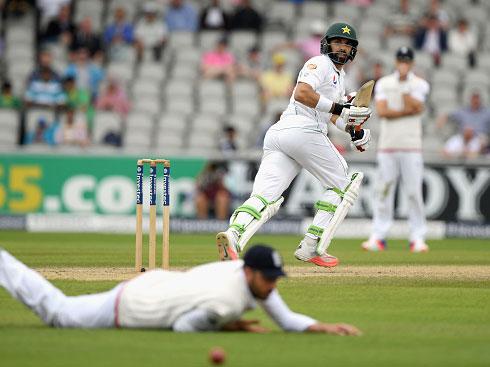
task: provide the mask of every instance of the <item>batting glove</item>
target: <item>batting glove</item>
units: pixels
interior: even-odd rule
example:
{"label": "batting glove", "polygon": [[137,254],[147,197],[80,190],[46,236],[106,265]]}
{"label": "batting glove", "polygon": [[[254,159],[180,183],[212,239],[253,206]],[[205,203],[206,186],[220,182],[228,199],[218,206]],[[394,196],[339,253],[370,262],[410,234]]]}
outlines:
{"label": "batting glove", "polygon": [[358,151],[363,152],[368,148],[371,138],[371,134],[369,129],[361,129],[357,131],[352,126],[349,130],[351,137],[351,143],[355,146]]}
{"label": "batting glove", "polygon": [[346,124],[348,126],[357,126],[361,125],[367,121],[371,115],[372,111],[369,107],[358,107],[346,104],[342,110],[340,117]]}

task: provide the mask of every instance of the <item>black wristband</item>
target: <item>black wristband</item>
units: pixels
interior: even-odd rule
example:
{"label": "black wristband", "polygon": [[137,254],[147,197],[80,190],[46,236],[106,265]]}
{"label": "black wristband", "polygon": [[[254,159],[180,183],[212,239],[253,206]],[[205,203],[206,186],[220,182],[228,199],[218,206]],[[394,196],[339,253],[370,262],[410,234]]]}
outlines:
{"label": "black wristband", "polygon": [[339,117],[345,105],[337,103],[334,102],[330,111],[330,113],[331,113],[335,115],[339,115]]}

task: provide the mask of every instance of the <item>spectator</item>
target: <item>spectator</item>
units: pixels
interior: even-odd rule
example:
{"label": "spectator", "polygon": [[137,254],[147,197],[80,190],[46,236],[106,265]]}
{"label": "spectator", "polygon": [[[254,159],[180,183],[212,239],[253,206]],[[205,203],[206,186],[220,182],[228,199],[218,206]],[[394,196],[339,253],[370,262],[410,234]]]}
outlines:
{"label": "spectator", "polygon": [[476,134],[472,127],[466,126],[463,131],[459,133],[452,136],[446,143],[443,149],[443,156],[450,158],[462,158],[469,159],[478,157],[483,150],[485,144],[482,137]]}
{"label": "spectator", "polygon": [[475,135],[480,136],[484,141],[488,140],[488,136],[490,131],[490,108],[483,106],[480,93],[475,91],[471,94],[469,106],[459,109],[448,115],[442,115],[438,117],[437,124],[438,129],[442,129],[449,119],[457,123],[460,135],[463,135],[467,127],[471,128]]}
{"label": "spectator", "polygon": [[198,25],[197,12],[193,6],[183,0],[170,0],[169,7],[166,12],[165,21],[170,32],[179,31],[183,31],[196,32]]}
{"label": "spectator", "polygon": [[75,145],[84,147],[89,144],[88,133],[88,126],[85,114],[81,113],[76,113],[75,109],[68,109],[65,115],[66,118],[64,119],[63,123],[60,127],[56,132],[56,139],[60,144],[69,145]]}
{"label": "spectator", "polygon": [[414,38],[415,47],[419,50],[427,52],[433,56],[435,65],[439,65],[440,63],[441,54],[447,50],[447,34],[436,15],[430,15],[428,16],[424,16],[418,28],[415,33]]}
{"label": "spectator", "polygon": [[200,219],[208,219],[210,211],[210,209],[214,209],[215,218],[222,220],[227,219],[230,202],[230,193],[226,188],[223,181],[224,180],[225,170],[216,163],[210,161],[196,179],[196,205],[197,217]]}
{"label": "spectator", "polygon": [[0,108],[20,109],[22,105],[20,98],[17,97],[13,95],[11,82],[7,81],[4,81],[2,85],[0,99]]}
{"label": "spectator", "polygon": [[138,59],[142,61],[145,51],[151,50],[154,61],[160,61],[161,59],[162,52],[166,42],[168,30],[162,20],[158,18],[158,5],[151,2],[145,4],[143,8],[144,14],[143,18],[139,20],[135,28],[135,35],[138,52]]}
{"label": "spectator", "polygon": [[58,14],[56,18],[51,20],[48,24],[42,38],[42,42],[51,42],[55,43],[61,41],[65,45],[69,45],[72,41],[76,28],[74,24],[71,19],[70,5],[66,4],[61,7]]}
{"label": "spectator", "polygon": [[110,58],[111,60],[122,59],[126,59],[130,49],[134,44],[134,29],[132,24],[126,21],[126,13],[125,9],[121,7],[117,7],[114,12],[114,22],[105,29],[104,36],[104,45],[109,50]]}
{"label": "spectator", "polygon": [[54,69],[52,65],[53,61],[52,55],[49,49],[44,48],[39,51],[38,57],[38,65],[29,76],[28,81],[29,82],[35,79],[39,79],[42,71],[47,70],[52,74],[53,78],[59,78],[58,74]]}
{"label": "spectator", "polygon": [[34,144],[45,144],[53,146],[57,144],[55,136],[56,136],[59,125],[56,121],[50,124],[44,118],[40,118],[37,123],[36,127],[34,131],[30,131],[25,135],[24,142],[25,145]]}
{"label": "spectator", "polygon": [[258,127],[258,135],[256,141],[256,147],[261,149],[263,148],[265,136],[270,127],[274,124],[280,120],[283,111],[282,110],[278,110],[274,115],[274,116],[271,120],[270,116],[267,116],[265,120],[262,121]]}
{"label": "spectator", "polygon": [[88,90],[92,99],[96,98],[99,88],[100,83],[104,78],[104,71],[100,66],[92,62],[89,57],[89,51],[85,48],[80,48],[76,53],[76,62],[69,65],[65,72],[65,77],[70,77],[75,78],[78,89]]}
{"label": "spectator", "polygon": [[272,61],[274,67],[270,70],[266,70],[262,75],[260,79],[260,83],[262,90],[262,98],[264,103],[266,103],[272,99],[277,98],[287,98],[291,95],[294,85],[293,75],[289,72],[285,70],[286,59],[284,55],[278,53],[273,55]]}
{"label": "spectator", "polygon": [[389,37],[393,35],[400,35],[413,36],[415,31],[418,17],[417,8],[410,5],[410,0],[400,0],[398,5],[393,8],[390,15],[385,28],[384,33],[384,37]]}
{"label": "spectator", "polygon": [[66,102],[66,96],[63,91],[61,83],[57,74],[56,74],[48,67],[44,67],[37,71],[30,80],[25,95],[25,101],[28,106],[51,107],[55,107],[53,108],[64,106]]}
{"label": "spectator", "polygon": [[40,9],[41,15],[41,24],[45,24],[58,15],[60,11],[61,7],[71,4],[71,0],[37,0],[36,3],[37,7]]}
{"label": "spectator", "polygon": [[431,16],[432,16],[436,17],[439,22],[440,26],[446,31],[448,30],[450,23],[450,19],[448,14],[445,9],[444,10],[441,6],[440,0],[430,0],[429,4],[429,8],[427,13]]}
{"label": "spectator", "polygon": [[125,91],[115,78],[109,77],[106,88],[102,91],[96,102],[96,108],[100,110],[106,110],[113,111],[117,113],[122,117],[126,116],[130,109],[130,103]]}
{"label": "spectator", "polygon": [[458,55],[466,57],[468,61],[468,66],[475,67],[475,53],[477,45],[477,38],[475,33],[469,29],[467,20],[463,18],[458,20],[456,28],[449,31],[448,40],[448,46],[450,51]]}
{"label": "spectator", "polygon": [[203,54],[201,61],[201,68],[203,77],[208,79],[223,78],[229,83],[233,82],[235,78],[235,57],[228,49],[228,41],[226,37],[222,37],[217,43],[214,49]]}
{"label": "spectator", "polygon": [[223,129],[223,135],[221,139],[220,140],[219,145],[220,151],[224,154],[232,153],[237,151],[238,149],[238,145],[236,141],[236,137],[237,133],[235,128],[231,126],[225,126]]}
{"label": "spectator", "polygon": [[261,32],[263,20],[262,17],[256,9],[254,9],[250,0],[242,0],[240,4],[236,9],[234,14],[231,20],[231,28],[235,30],[252,30],[257,32]]}
{"label": "spectator", "polygon": [[75,79],[72,77],[66,77],[63,82],[63,86],[65,93],[67,97],[67,109],[73,109],[76,111],[80,111],[86,114],[86,119],[89,131],[90,130],[91,132],[94,115],[94,109],[91,103],[91,98],[89,90],[78,88]]}
{"label": "spectator", "polygon": [[103,54],[102,51],[102,41],[100,35],[94,32],[91,17],[87,16],[82,19],[79,24],[75,32],[70,46],[70,50],[75,51],[81,48],[84,48],[88,50],[91,58],[102,59]]}
{"label": "spectator", "polygon": [[264,64],[262,60],[262,54],[260,48],[257,46],[253,46],[248,50],[246,58],[243,62],[238,65],[238,72],[239,76],[257,81],[258,81],[262,72],[264,68]]}
{"label": "spectator", "polygon": [[209,5],[202,10],[200,16],[200,30],[224,30],[228,29],[229,25],[229,16],[221,6],[219,0],[211,0]]}

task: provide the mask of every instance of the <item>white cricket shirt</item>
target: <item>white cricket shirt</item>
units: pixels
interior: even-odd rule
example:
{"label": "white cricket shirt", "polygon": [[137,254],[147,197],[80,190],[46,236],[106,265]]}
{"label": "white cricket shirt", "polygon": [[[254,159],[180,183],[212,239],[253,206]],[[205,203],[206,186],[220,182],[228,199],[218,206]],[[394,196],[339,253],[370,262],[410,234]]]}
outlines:
{"label": "white cricket shirt", "polygon": [[[324,55],[319,55],[308,60],[300,71],[296,83],[303,82],[309,84],[315,92],[334,102],[339,103],[345,94],[345,74],[344,70],[338,70],[328,56]],[[325,132],[325,134],[328,130],[328,124],[332,113],[321,112],[313,108],[311,108],[295,100],[294,95],[297,85],[297,83],[295,88],[286,109],[281,116],[280,121],[272,127],[276,129],[293,128],[302,128]]]}
{"label": "white cricket shirt", "polygon": [[[242,260],[218,262],[202,265],[185,272],[171,272],[158,269],[143,274],[123,284],[116,305],[116,323],[117,327],[140,328],[157,328],[168,329],[172,328],[176,331],[204,331],[217,330],[226,323],[239,319],[245,311],[255,308],[257,303],[249,289],[243,268],[244,264]],[[289,310],[276,289],[267,298],[259,303],[271,318],[283,329],[289,331],[303,331],[316,322],[313,318]]]}
{"label": "white cricket shirt", "polygon": [[255,307],[255,300],[248,287],[243,270],[243,261],[231,261],[206,264],[193,268],[186,272],[172,272],[160,270],[149,271],[127,282],[122,289],[117,307],[117,325],[123,327],[152,328],[171,328],[176,319],[191,310],[200,309],[207,311],[215,315],[217,325],[222,325],[232,320],[236,320],[247,310]]}
{"label": "white cricket shirt", "polygon": [[[378,140],[378,151],[420,151],[422,148],[422,123],[421,114],[392,119],[380,118],[380,134]],[[414,98],[421,102],[425,102],[430,89],[429,84],[423,79],[410,72],[406,81],[400,82],[399,77],[399,73],[395,72],[378,80],[375,86],[375,101],[387,100],[388,109],[400,110],[404,109],[401,83],[408,83],[409,94]]]}

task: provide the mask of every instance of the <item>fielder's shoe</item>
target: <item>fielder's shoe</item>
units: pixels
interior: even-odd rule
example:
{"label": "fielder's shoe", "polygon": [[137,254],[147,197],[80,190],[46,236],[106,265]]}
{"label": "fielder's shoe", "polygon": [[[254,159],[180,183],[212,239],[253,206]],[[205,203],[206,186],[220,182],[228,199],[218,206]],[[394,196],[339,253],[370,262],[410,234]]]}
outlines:
{"label": "fielder's shoe", "polygon": [[216,235],[216,244],[218,249],[220,261],[224,261],[231,260],[235,260],[239,258],[238,253],[237,247],[238,239],[238,234],[230,229],[225,232],[221,232]]}
{"label": "fielder's shoe", "polygon": [[316,253],[317,240],[312,238],[308,236],[304,236],[306,237],[301,241],[294,254],[294,255],[298,260],[312,263],[318,266],[325,267],[335,267],[339,262],[337,258],[333,256],[326,253],[320,256]]}
{"label": "fielder's shoe", "polygon": [[422,240],[414,240],[416,241],[411,241],[409,246],[410,250],[410,252],[414,253],[427,252],[429,251],[429,246]]}
{"label": "fielder's shoe", "polygon": [[387,245],[385,240],[382,240],[371,238],[370,239],[364,242],[363,242],[361,246],[363,250],[368,251],[374,251],[372,252],[382,251],[386,250]]}

